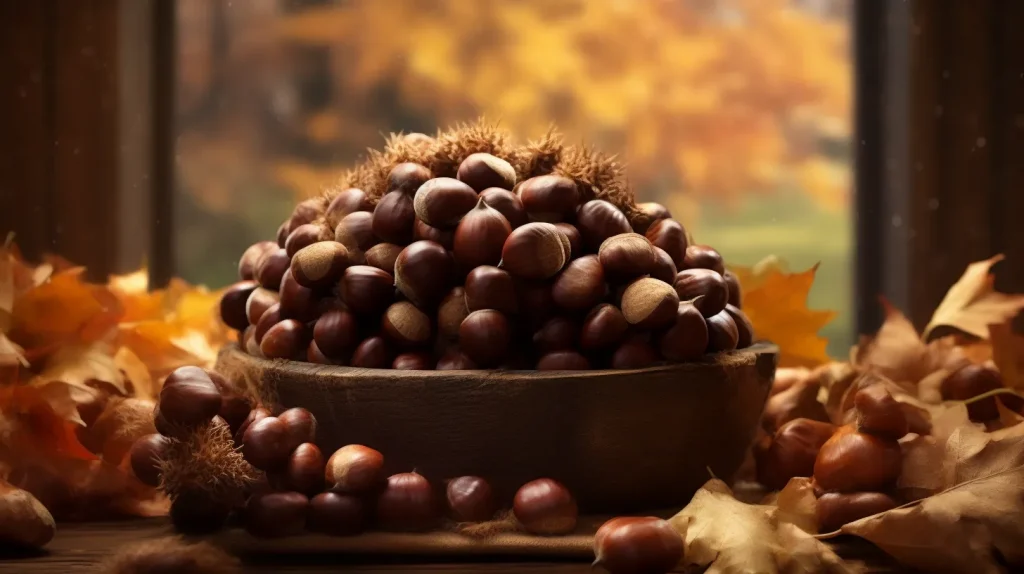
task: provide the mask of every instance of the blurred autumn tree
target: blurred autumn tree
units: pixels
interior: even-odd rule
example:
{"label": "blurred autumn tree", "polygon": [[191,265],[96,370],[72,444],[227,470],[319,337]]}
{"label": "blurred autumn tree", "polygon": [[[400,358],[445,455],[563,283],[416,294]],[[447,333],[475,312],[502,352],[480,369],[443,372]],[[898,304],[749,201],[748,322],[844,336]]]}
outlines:
{"label": "blurred autumn tree", "polygon": [[[215,283],[231,280],[231,262],[249,242],[269,236],[291,201],[317,192],[367,147],[378,147],[389,131],[425,131],[484,114],[524,138],[537,135],[554,122],[571,140],[584,140],[626,159],[630,181],[642,199],[663,201],[708,242],[732,240],[704,228],[708,206],[722,204],[746,213],[766,203],[791,206],[783,216],[821,220],[806,228],[809,237],[841,234],[848,218],[849,144],[852,82],[849,49],[848,0],[249,0],[180,0],[179,173],[186,193],[179,208],[181,269]],[[811,252],[791,258],[802,266],[826,259],[819,278],[837,285],[826,304],[835,309],[849,306],[849,235],[835,241],[834,253]],[[762,233],[723,249],[730,260],[752,263],[770,252],[775,240],[794,226],[755,221]]]}

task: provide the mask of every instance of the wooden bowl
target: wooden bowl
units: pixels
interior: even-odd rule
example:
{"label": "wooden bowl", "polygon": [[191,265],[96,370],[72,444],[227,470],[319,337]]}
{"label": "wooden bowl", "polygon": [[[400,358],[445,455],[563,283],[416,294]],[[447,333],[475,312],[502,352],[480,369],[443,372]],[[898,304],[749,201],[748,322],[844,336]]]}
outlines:
{"label": "wooden bowl", "polygon": [[567,371],[404,371],[363,369],[254,358],[232,345],[220,352],[217,368],[237,385],[246,386],[262,397],[273,397],[281,408],[304,407],[314,414],[318,422],[317,441],[326,456],[344,444],[364,444],[384,452],[388,473],[415,471],[438,483],[462,475],[486,476],[507,506],[518,486],[541,476],[561,480],[576,496],[583,512],[629,512],[682,507],[711,474],[728,481],[737,471],[754,436],[774,376],[778,352],[774,345],[760,344],[745,350],[711,356],[700,362],[630,370]]}

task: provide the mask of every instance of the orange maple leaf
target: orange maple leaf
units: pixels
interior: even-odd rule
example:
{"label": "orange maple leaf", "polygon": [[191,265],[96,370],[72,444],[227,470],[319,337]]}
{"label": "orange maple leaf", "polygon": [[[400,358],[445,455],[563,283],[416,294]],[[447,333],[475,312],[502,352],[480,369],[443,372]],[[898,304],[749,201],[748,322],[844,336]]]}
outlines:
{"label": "orange maple leaf", "polygon": [[817,333],[837,315],[833,310],[812,310],[807,307],[807,297],[814,281],[817,265],[803,272],[789,273],[785,271],[784,263],[776,259],[770,259],[751,268],[733,268],[743,288],[743,309],[750,320],[759,339],[766,339],[778,345],[781,352],[779,365],[783,367],[814,367],[830,361],[826,351],[827,341]]}

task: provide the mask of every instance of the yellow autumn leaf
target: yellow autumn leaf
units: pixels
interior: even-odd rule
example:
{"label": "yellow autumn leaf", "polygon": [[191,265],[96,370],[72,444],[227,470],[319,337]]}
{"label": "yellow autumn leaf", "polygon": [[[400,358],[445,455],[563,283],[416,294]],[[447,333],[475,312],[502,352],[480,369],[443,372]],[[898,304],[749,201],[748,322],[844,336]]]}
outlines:
{"label": "yellow autumn leaf", "polygon": [[923,339],[930,340],[936,337],[937,332],[950,330],[959,331],[983,339],[989,335],[988,326],[992,324],[1001,323],[1011,319],[1024,308],[1024,294],[1004,294],[994,290],[994,277],[991,273],[991,268],[997,263],[1003,260],[1004,256],[1000,254],[986,260],[970,264],[959,280],[950,288],[942,301],[936,309],[923,334]]}
{"label": "yellow autumn leaf", "polygon": [[807,297],[813,284],[817,266],[799,273],[789,273],[782,271],[784,264],[777,260],[768,260],[772,262],[750,268],[734,268],[743,289],[743,309],[753,326],[757,337],[777,344],[781,352],[779,366],[784,367],[815,367],[830,361],[826,351],[827,341],[817,333],[835,317],[835,311],[810,310],[807,306]]}

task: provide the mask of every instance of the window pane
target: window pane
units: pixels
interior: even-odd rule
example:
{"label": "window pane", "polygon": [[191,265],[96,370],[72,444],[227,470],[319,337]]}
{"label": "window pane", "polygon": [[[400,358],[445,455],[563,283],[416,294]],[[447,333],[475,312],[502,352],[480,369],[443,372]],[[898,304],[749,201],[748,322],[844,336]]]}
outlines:
{"label": "window pane", "polygon": [[825,330],[833,355],[843,355],[853,341],[850,185],[851,72],[849,0],[694,0],[625,2],[621,0],[352,0],[337,2],[314,0],[179,0],[179,134],[178,269],[188,279],[218,285],[232,281],[236,258],[248,244],[271,237],[295,200],[318,193],[369,147],[380,148],[389,131],[428,131],[481,116],[498,119],[521,140],[540,135],[554,122],[571,142],[583,140],[625,159],[638,200],[662,202],[691,229],[697,240],[717,247],[731,264],[752,265],[769,254],[779,255],[796,271],[821,262],[810,305],[840,312]]}

